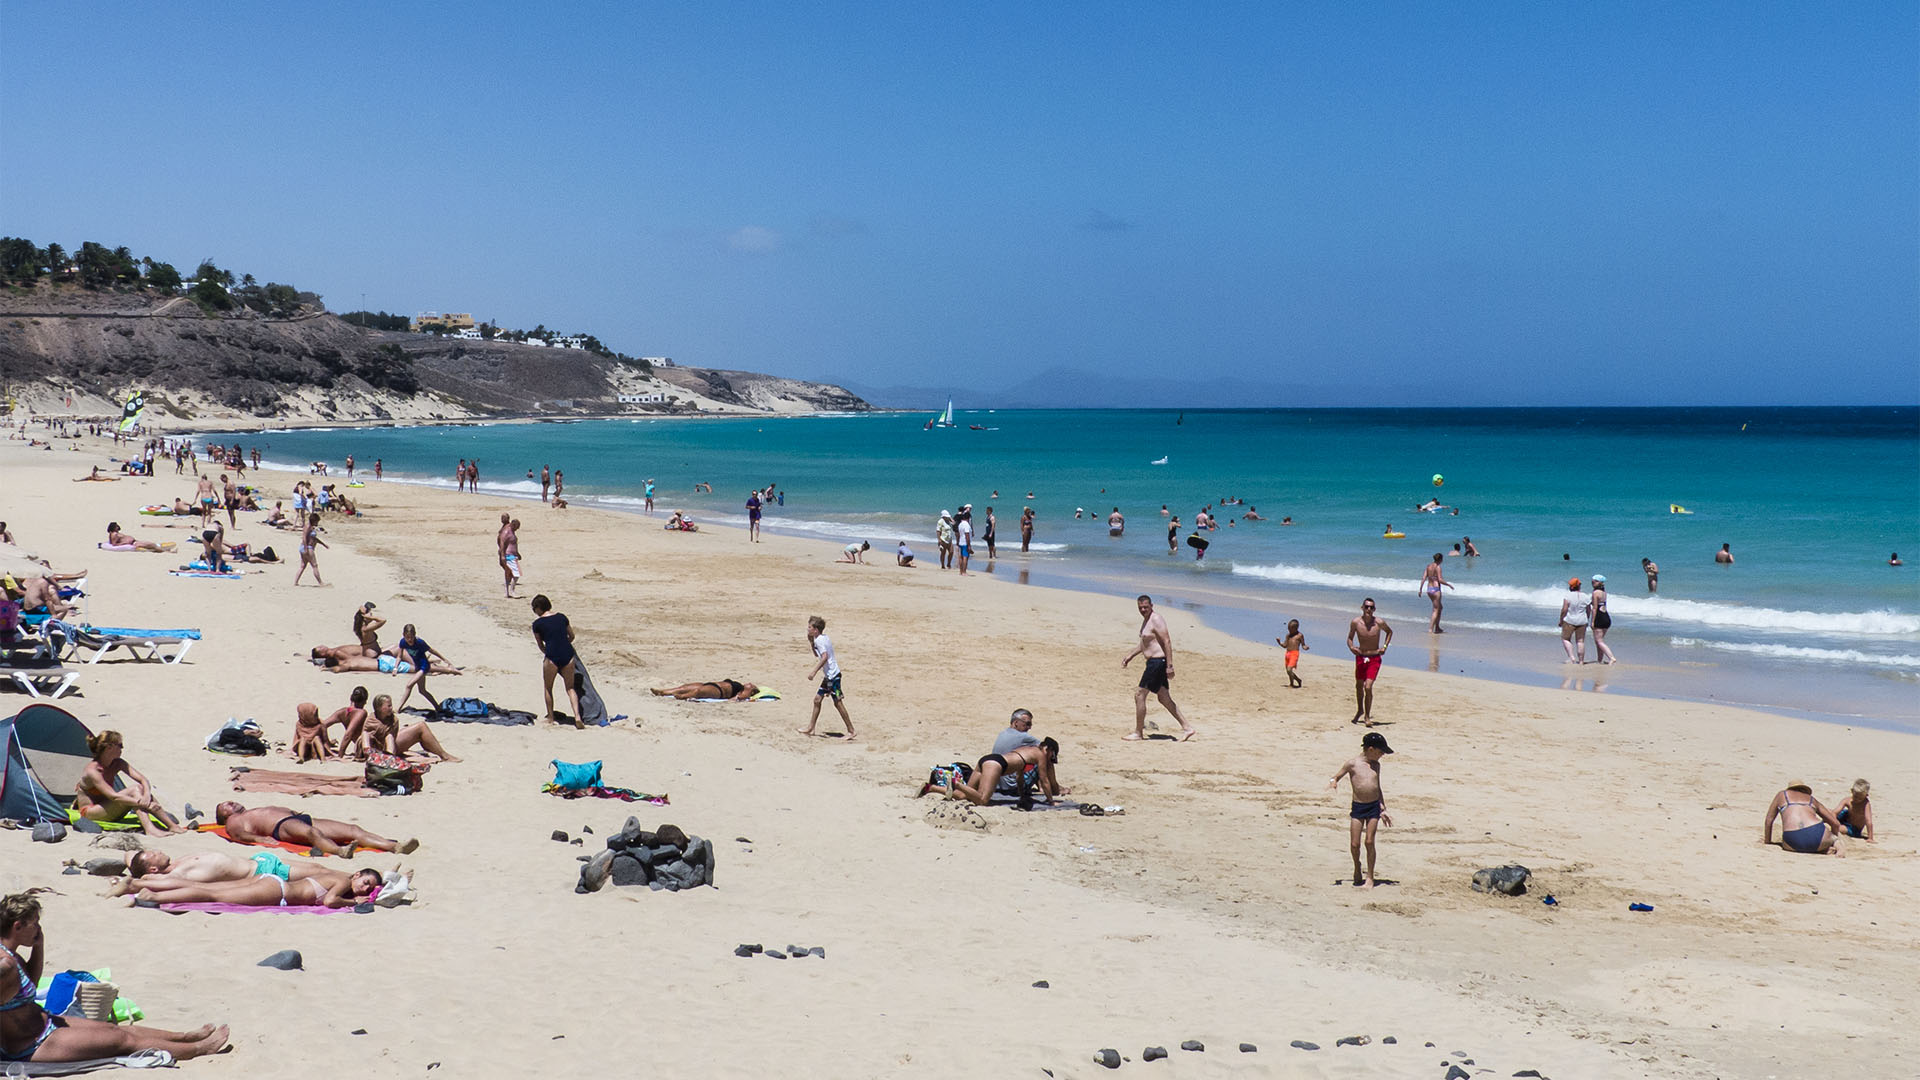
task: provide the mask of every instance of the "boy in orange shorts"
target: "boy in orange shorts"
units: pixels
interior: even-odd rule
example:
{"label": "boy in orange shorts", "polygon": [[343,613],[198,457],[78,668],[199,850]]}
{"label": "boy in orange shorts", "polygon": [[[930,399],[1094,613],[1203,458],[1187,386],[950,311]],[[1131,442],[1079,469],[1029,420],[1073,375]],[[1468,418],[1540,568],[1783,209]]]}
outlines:
{"label": "boy in orange shorts", "polygon": [[1299,688],[1304,684],[1297,673],[1297,668],[1300,652],[1309,648],[1300,629],[1298,619],[1289,620],[1286,637],[1275,641],[1285,649],[1285,665],[1290,688]]}

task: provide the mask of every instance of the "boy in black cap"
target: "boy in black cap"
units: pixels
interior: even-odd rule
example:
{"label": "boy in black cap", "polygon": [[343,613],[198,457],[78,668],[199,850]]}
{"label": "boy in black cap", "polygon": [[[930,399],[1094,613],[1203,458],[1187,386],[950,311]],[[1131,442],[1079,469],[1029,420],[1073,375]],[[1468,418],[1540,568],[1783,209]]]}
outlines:
{"label": "boy in black cap", "polygon": [[[1343,777],[1350,778],[1353,799],[1350,812],[1350,846],[1354,867],[1353,885],[1372,889],[1375,885],[1375,833],[1381,821],[1391,827],[1391,818],[1385,812],[1380,765],[1381,757],[1394,753],[1380,732],[1369,732],[1363,737],[1361,755],[1345,763],[1327,785],[1334,790]],[[1366,861],[1363,873],[1360,856],[1363,840],[1366,853]]]}

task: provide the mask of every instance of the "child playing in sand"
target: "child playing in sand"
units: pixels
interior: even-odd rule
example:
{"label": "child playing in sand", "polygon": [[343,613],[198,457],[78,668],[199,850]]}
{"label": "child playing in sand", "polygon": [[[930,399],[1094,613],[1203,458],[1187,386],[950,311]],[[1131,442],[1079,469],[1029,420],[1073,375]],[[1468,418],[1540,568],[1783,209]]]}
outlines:
{"label": "child playing in sand", "polygon": [[1849,795],[1837,811],[1836,818],[1851,837],[1873,842],[1873,822],[1869,798],[1870,784],[1866,779],[1855,779]]}
{"label": "child playing in sand", "polygon": [[1300,652],[1309,648],[1300,629],[1298,619],[1289,620],[1286,637],[1276,640],[1285,650],[1285,666],[1290,688],[1300,688],[1304,684],[1296,672]]}
{"label": "child playing in sand", "polygon": [[326,760],[335,756],[316,705],[312,703],[301,703],[298,707],[292,749],[296,762],[302,763],[312,760]]}
{"label": "child playing in sand", "polygon": [[[1345,763],[1327,785],[1334,790],[1343,777],[1351,778],[1352,798],[1350,813],[1350,848],[1354,866],[1353,885],[1375,888],[1375,833],[1381,821],[1391,827],[1391,818],[1385,812],[1380,769],[1381,757],[1394,753],[1380,732],[1369,732],[1363,737],[1361,755]],[[1364,874],[1360,857],[1363,840],[1366,854]]]}
{"label": "child playing in sand", "polygon": [[857,738],[844,700],[841,684],[841,673],[831,640],[824,632],[826,624],[822,617],[812,615],[808,621],[807,637],[812,651],[819,659],[807,678],[825,672],[814,699],[808,728],[799,730],[802,735],[814,735],[823,698],[831,697],[845,727],[847,741]]}

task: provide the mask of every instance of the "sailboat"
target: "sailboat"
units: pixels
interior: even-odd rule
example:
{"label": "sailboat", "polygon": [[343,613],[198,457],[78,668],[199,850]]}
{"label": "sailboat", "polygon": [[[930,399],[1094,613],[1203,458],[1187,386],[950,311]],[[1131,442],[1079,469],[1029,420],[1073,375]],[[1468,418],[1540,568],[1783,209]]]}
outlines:
{"label": "sailboat", "polygon": [[933,422],[933,426],[948,428],[953,428],[957,426],[953,418],[953,408],[951,399],[949,399],[945,411]]}

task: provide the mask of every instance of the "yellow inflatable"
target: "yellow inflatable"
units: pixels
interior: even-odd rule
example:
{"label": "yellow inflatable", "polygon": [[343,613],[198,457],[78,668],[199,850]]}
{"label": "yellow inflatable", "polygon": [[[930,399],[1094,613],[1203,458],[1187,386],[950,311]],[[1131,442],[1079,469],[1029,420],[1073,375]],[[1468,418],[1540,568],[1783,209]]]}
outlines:
{"label": "yellow inflatable", "polygon": [[1383,533],[1383,538],[1394,539],[1405,538],[1405,532],[1390,531]]}
{"label": "yellow inflatable", "polygon": [[1670,504],[1669,510],[1670,514],[1679,514],[1684,515],[1694,513],[1680,504]]}

